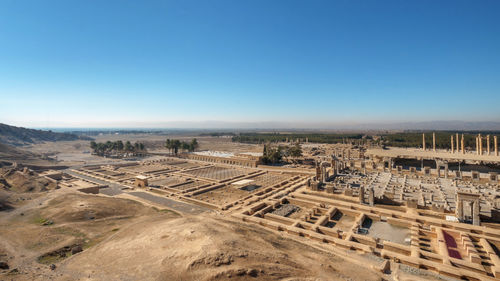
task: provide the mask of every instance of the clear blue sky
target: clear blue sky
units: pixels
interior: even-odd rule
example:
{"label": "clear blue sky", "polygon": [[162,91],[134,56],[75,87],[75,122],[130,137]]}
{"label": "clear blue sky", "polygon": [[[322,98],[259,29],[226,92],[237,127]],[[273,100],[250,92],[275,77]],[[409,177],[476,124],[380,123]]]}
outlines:
{"label": "clear blue sky", "polygon": [[162,122],[215,120],[234,122],[387,122],[439,120],[500,121],[500,1],[422,0],[408,1],[358,0],[328,1],[257,0],[169,1],[84,0],[38,1],[0,0],[0,122],[33,127],[80,126],[161,126]]}

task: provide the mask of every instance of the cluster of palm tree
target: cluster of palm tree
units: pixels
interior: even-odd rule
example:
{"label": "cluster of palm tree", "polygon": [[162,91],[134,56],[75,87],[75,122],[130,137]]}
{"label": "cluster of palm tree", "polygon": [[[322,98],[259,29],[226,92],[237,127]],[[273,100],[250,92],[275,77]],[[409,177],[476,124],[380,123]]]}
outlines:
{"label": "cluster of palm tree", "polygon": [[265,144],[263,150],[263,155],[261,159],[264,164],[276,164],[280,163],[283,157],[283,153],[284,147],[282,146],[274,147],[269,144]]}
{"label": "cluster of palm tree", "polygon": [[93,149],[94,153],[100,156],[102,156],[120,153],[134,153],[143,152],[146,150],[143,143],[135,142],[132,146],[132,144],[129,140],[124,143],[120,140],[112,142],[110,141],[103,143],[97,143],[94,141],[90,141],[90,148]]}
{"label": "cluster of palm tree", "polygon": [[167,139],[165,143],[165,147],[169,150],[170,153],[174,152],[175,155],[177,155],[180,149],[185,151],[192,152],[196,150],[199,146],[196,137],[189,142],[182,141],[174,139]]}
{"label": "cluster of palm tree", "polygon": [[288,162],[289,158],[296,158],[302,156],[302,150],[300,144],[296,144],[292,146],[278,146],[276,147],[270,144],[265,144],[263,150],[263,155],[261,159],[263,163],[268,164],[278,164],[282,162],[284,157]]}

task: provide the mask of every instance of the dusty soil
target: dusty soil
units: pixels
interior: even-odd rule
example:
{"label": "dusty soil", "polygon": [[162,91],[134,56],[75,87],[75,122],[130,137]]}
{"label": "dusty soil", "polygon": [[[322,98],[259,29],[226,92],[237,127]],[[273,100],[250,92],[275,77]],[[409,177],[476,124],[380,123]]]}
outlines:
{"label": "dusty soil", "polygon": [[48,155],[58,161],[59,165],[75,165],[99,163],[112,163],[118,161],[114,159],[108,159],[92,155],[91,156],[90,141],[77,140],[75,141],[67,141],[51,142],[39,143],[21,147],[24,150],[32,153]]}
{"label": "dusty soil", "polygon": [[[207,136],[165,135],[139,134],[108,134],[94,137],[96,142],[116,141],[118,140],[144,143],[149,152],[159,152],[166,153],[169,151],[163,147],[167,138],[174,139],[178,139],[182,141],[189,141],[193,138],[197,138],[199,145],[199,150],[209,150],[224,151],[236,153],[245,152],[262,152],[262,145],[233,143],[230,138],[206,137]],[[117,161],[112,159],[105,159],[101,157],[94,156],[90,154],[90,141],[75,140],[77,141],[65,141],[40,143],[22,147],[22,149],[26,150],[32,153],[51,155],[51,157],[57,157],[58,161],[65,165],[98,163],[107,162],[111,163]]]}
{"label": "dusty soil", "polygon": [[0,213],[0,262],[6,262],[10,268],[0,272],[0,280],[51,280],[55,278],[54,271],[50,270],[49,264],[57,264],[73,254],[67,252],[62,256],[58,253],[65,247],[70,247],[70,251],[75,246],[81,247],[84,252],[98,244],[105,239],[117,233],[121,228],[129,225],[141,219],[150,218],[160,218],[166,220],[179,216],[175,213],[160,211],[131,200],[114,198],[97,195],[88,195],[67,189],[41,193],[21,194],[27,198],[21,202],[9,202],[13,208]]}
{"label": "dusty soil", "polygon": [[27,170],[23,171],[22,169],[8,167],[0,168],[0,189],[3,189],[5,191],[10,191],[18,193],[35,192],[47,191],[53,189],[57,188],[57,183],[40,176],[35,172]]}
{"label": "dusty soil", "polygon": [[367,269],[355,269],[348,266],[343,260],[328,253],[317,252],[299,243],[284,238],[271,232],[255,228],[214,215],[201,215],[194,217],[182,217],[170,220],[152,219],[141,222],[119,231],[116,235],[95,247],[64,261],[57,270],[63,276],[57,276],[62,280],[70,280],[84,278],[88,280],[344,280],[348,277],[352,280],[380,280]]}
{"label": "dusty soil", "polygon": [[16,162],[22,164],[27,164],[44,166],[49,165],[54,165],[56,161],[52,161],[44,158],[43,155],[25,150],[24,147],[20,148],[21,147],[15,147],[0,143],[0,165],[5,161],[9,163]]}
{"label": "dusty soil", "polygon": [[[340,258],[326,252],[319,252],[302,244],[263,229],[250,226],[216,214],[204,214],[196,216],[183,216],[167,210],[159,210],[131,200],[79,193],[69,189],[60,189],[35,195],[22,204],[13,203],[14,209],[2,212],[0,218],[0,262],[7,262],[9,269],[0,271],[0,280],[230,280],[345,280],[348,276],[352,280],[380,280],[371,270],[354,268]],[[83,250],[74,253],[73,249]],[[56,269],[49,268],[53,263]]]}

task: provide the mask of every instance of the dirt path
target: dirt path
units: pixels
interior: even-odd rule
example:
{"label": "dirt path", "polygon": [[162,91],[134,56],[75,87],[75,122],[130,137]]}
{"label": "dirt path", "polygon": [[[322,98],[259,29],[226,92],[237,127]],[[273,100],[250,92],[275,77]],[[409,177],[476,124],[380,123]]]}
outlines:
{"label": "dirt path", "polygon": [[139,191],[141,192],[128,192],[127,194],[141,198],[163,206],[170,209],[177,211],[181,213],[194,214],[192,215],[200,214],[204,212],[210,212],[211,210],[207,208],[200,206],[186,203],[173,200],[163,197],[158,196],[145,192]]}

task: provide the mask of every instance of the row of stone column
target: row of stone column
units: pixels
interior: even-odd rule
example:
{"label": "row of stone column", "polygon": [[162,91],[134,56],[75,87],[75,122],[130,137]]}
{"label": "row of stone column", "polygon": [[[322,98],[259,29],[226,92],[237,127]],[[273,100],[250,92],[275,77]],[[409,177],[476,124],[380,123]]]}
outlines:
{"label": "row of stone column", "polygon": [[[485,138],[486,142],[486,155],[491,155],[490,148],[491,141],[490,136],[489,134],[485,137],[481,136],[479,133],[476,137],[476,152],[479,156],[484,154],[483,147],[483,141]],[[494,152],[494,156],[499,156],[498,151],[498,143],[497,136],[493,136]]]}
{"label": "row of stone column", "polygon": [[[422,147],[425,152],[426,149],[426,144],[425,137],[425,133],[422,134],[422,139],[423,145]],[[433,133],[433,146],[432,150],[435,151],[436,151],[436,142],[435,142],[436,140],[435,133]]]}
{"label": "row of stone column", "polygon": [[[459,135],[460,134],[456,133],[455,142],[456,140],[456,149],[454,145],[455,144],[453,135],[451,135],[451,153],[455,153],[455,152],[459,153],[461,149],[461,153],[463,154],[465,153],[464,136],[462,133],[461,138],[461,142],[459,140]],[[461,147],[460,144],[460,142],[461,143]]]}
{"label": "row of stone column", "polygon": [[308,138],[307,136],[304,140],[304,138],[297,138],[296,137],[295,142],[293,138],[290,138],[290,140],[287,136],[285,142],[288,143],[308,143]]}
{"label": "row of stone column", "polygon": [[[485,137],[481,136],[481,134],[476,135],[476,155],[484,155],[483,146],[483,140],[486,140],[486,155],[491,155],[490,147],[491,141],[490,134]],[[465,154],[464,134],[461,135],[461,141],[459,141],[459,135],[457,132],[455,139],[453,135],[450,136],[451,140],[451,153],[460,153]],[[493,142],[494,152],[493,150],[495,156],[499,156],[498,145],[498,140],[497,136],[493,136]],[[425,152],[426,149],[425,132],[422,135],[422,143],[423,143],[422,147]],[[436,152],[436,140],[435,133],[433,133],[433,146],[432,150]]]}

